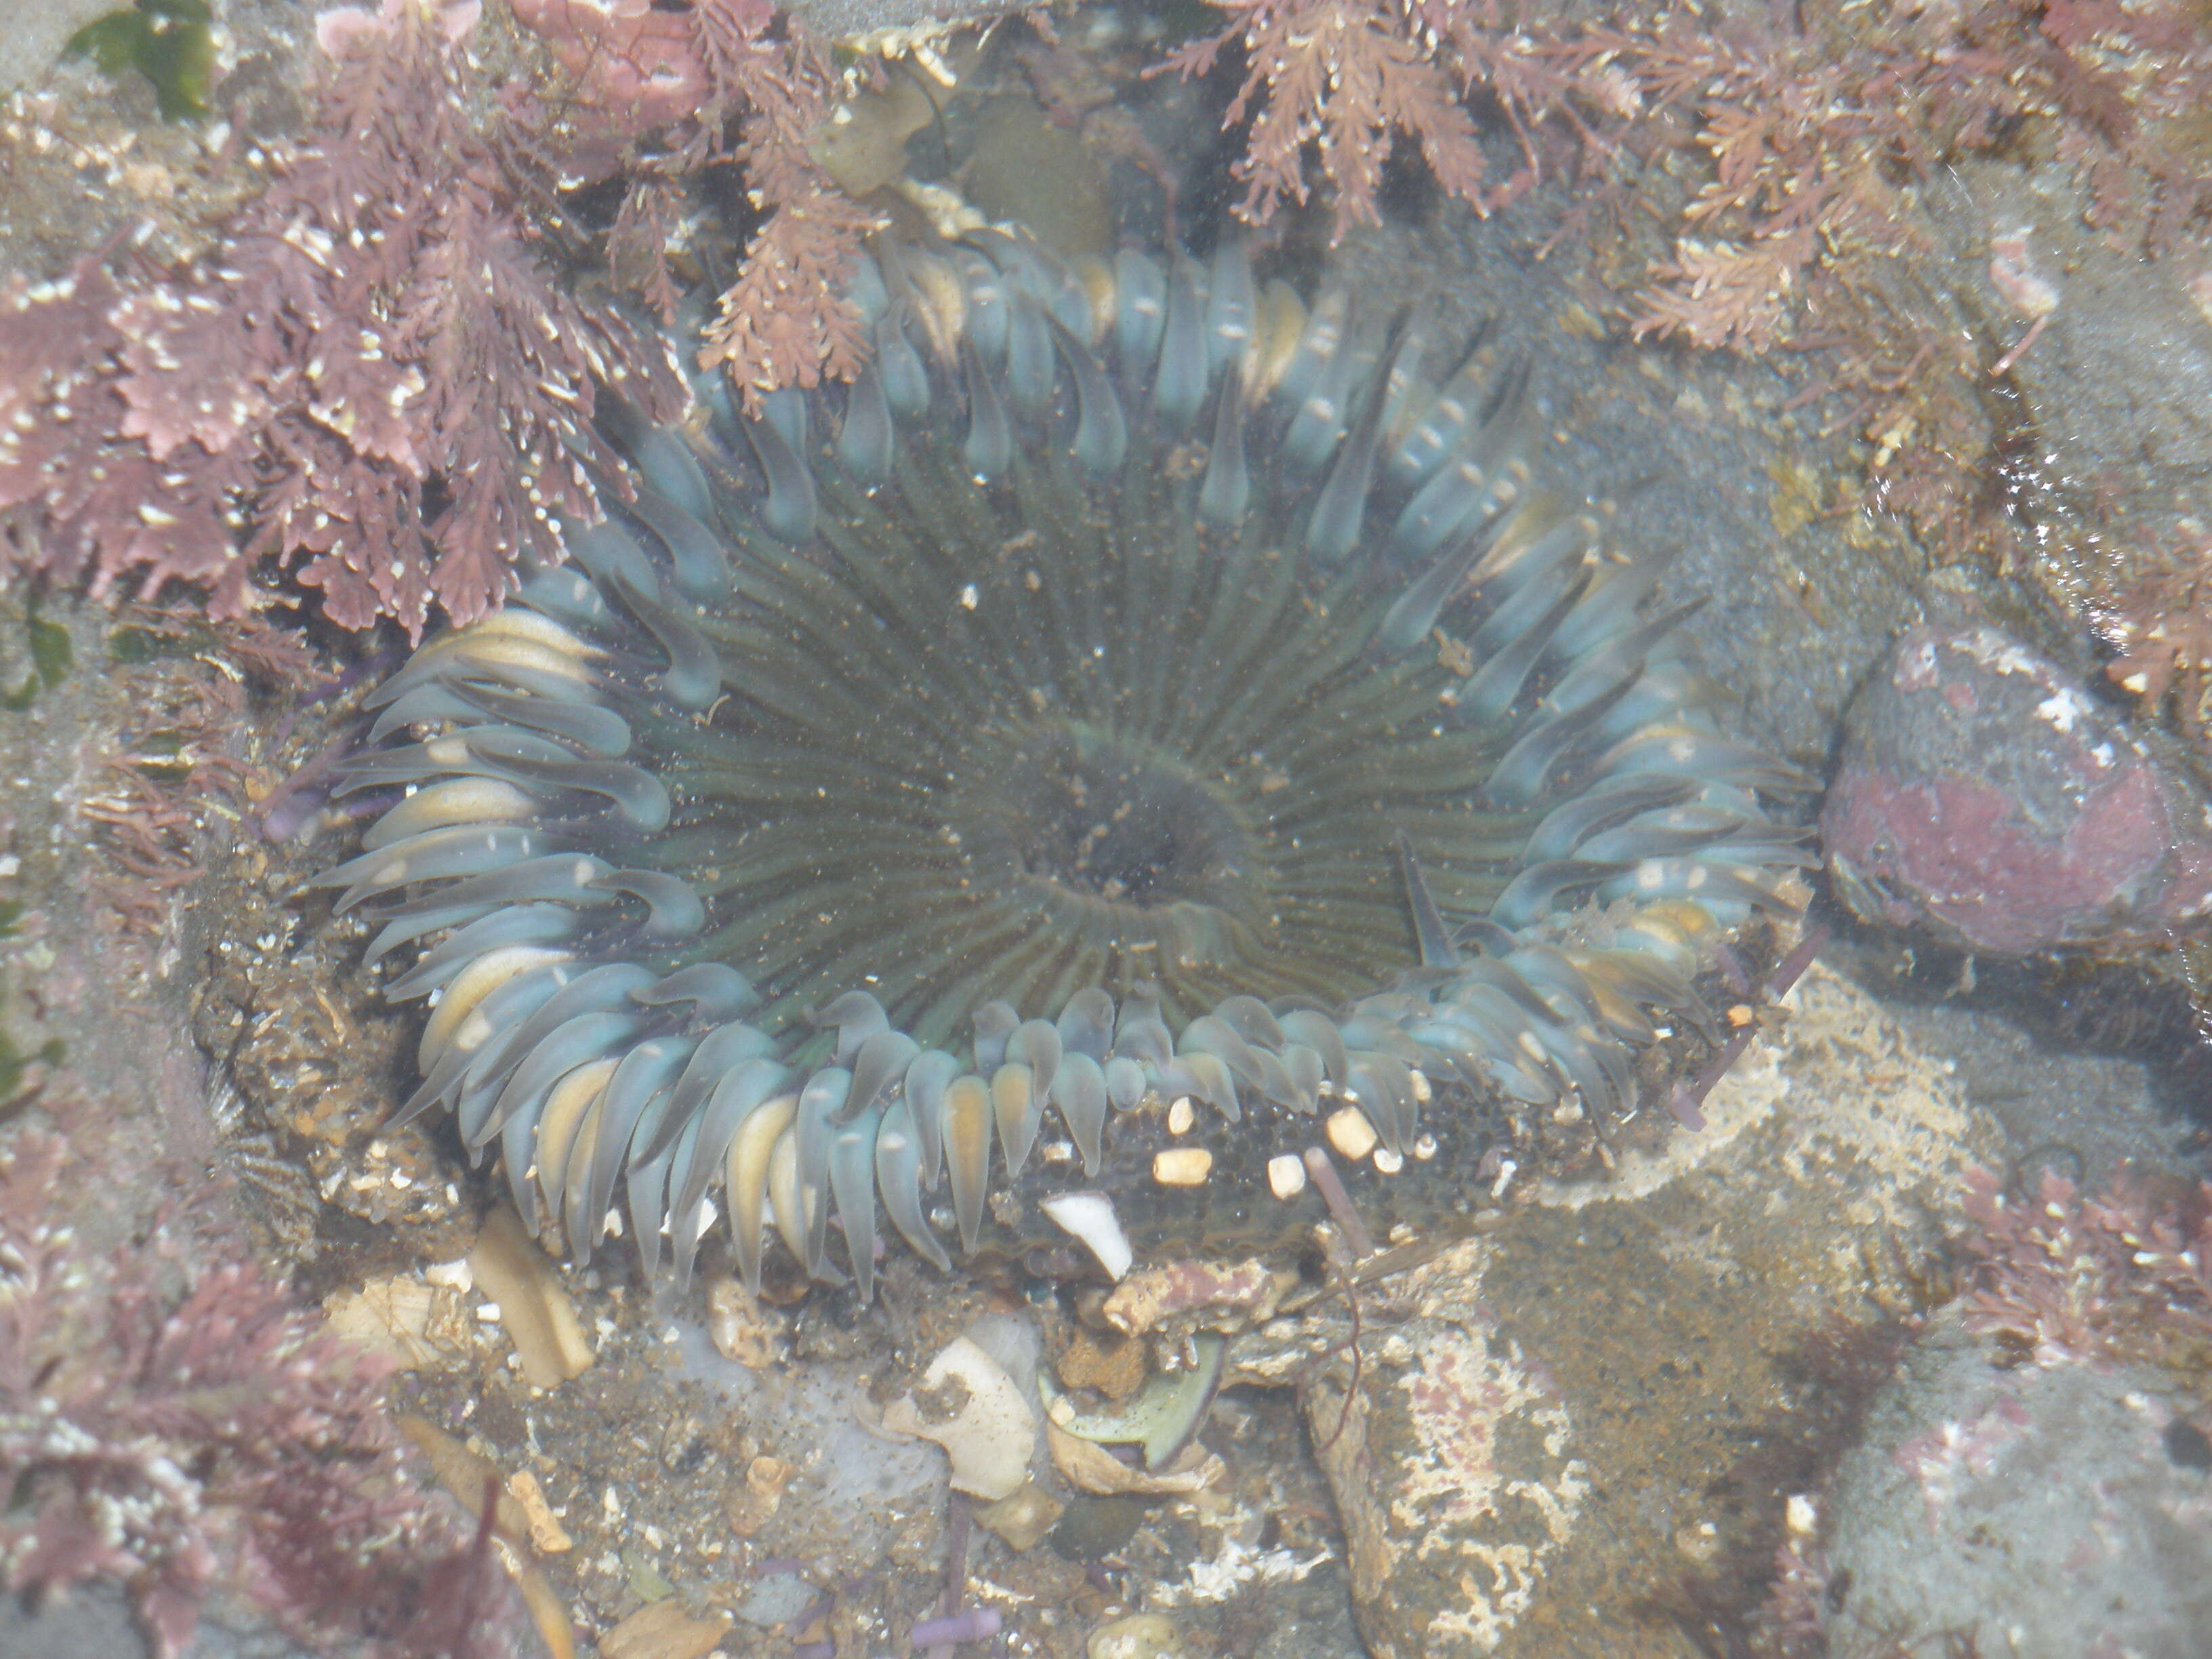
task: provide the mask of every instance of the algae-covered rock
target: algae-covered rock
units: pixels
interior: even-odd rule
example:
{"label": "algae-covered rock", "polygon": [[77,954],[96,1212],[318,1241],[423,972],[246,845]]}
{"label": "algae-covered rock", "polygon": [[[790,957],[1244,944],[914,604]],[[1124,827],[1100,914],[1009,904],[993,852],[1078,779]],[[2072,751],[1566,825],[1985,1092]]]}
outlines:
{"label": "algae-covered rock", "polygon": [[1474,1296],[1486,1246],[1473,1242],[1448,1251],[1413,1274],[1411,1319],[1372,1342],[1358,1386],[1317,1376],[1301,1391],[1306,1418],[1340,1510],[1361,1632],[1376,1659],[1492,1652],[1537,1601],[1552,1561],[1570,1542],[1589,1485],[1567,1413],[1514,1342],[1501,1334]]}
{"label": "algae-covered rock", "polygon": [[1831,1654],[1846,1659],[1881,1652],[1883,1633],[1972,1641],[1978,1650],[2041,1659],[2120,1652],[2151,1659],[2197,1659],[2212,1628],[2212,1474],[2199,1451],[2203,1438],[2177,1411],[2172,1381],[2153,1369],[2069,1364],[1996,1370],[1984,1344],[1952,1329],[1918,1348],[1873,1407],[1866,1441],[1844,1461],[1827,1502],[1827,1581],[1844,1586],[1826,1620]]}

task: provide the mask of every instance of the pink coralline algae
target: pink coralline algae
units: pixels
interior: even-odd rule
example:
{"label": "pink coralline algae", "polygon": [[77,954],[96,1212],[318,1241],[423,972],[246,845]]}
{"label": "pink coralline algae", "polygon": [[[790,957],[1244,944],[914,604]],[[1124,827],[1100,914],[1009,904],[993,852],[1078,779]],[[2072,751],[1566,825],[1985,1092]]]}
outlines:
{"label": "pink coralline algae", "polygon": [[167,1224],[117,1251],[90,1249],[65,1220],[88,1205],[87,1164],[59,1133],[19,1125],[0,1146],[0,1583],[8,1593],[56,1596],[88,1580],[127,1586],[158,1659],[184,1651],[211,1595],[240,1593],[301,1640],[367,1638],[368,1653],[472,1658],[503,1650],[520,1620],[513,1595],[485,1551],[467,1549],[459,1524],[430,1510],[399,1476],[396,1437],[383,1413],[381,1364],[337,1341],[251,1266],[198,1267]]}
{"label": "pink coralline algae", "polygon": [[[709,102],[713,82],[700,49],[695,15],[688,10],[660,9],[649,0],[513,0],[516,20],[546,40],[562,66],[576,79],[580,95],[635,133],[691,119]],[[763,30],[775,9],[761,0],[752,6]]]}
{"label": "pink coralline algae", "polygon": [[1925,930],[1946,945],[2005,957],[2075,947],[2118,947],[2164,938],[2212,911],[2212,810],[2145,739],[2092,703],[2063,667],[1987,625],[1912,629],[1852,707],[1843,760],[1820,821],[1830,869],[1841,897],[1868,921]]}
{"label": "pink coralline algae", "polygon": [[2009,1197],[1994,1176],[1977,1169],[1968,1173],[1965,1209],[1981,1231],[1966,1243],[1977,1264],[1963,1310],[1967,1329],[1999,1337],[2020,1358],[2045,1366],[2087,1363],[2154,1363],[2201,1380],[2212,1376],[2212,1182],[2163,1195],[2142,1176],[2124,1173],[2101,1195],[2087,1199],[2066,1179],[2047,1170],[2033,1197]]}
{"label": "pink coralline algae", "polygon": [[2032,1659],[2124,1654],[2201,1656],[2212,1620],[2212,1510],[2204,1481],[2212,1382],[2212,1185],[2124,1170],[2094,1197],[2053,1172],[2008,1189],[1987,1171],[1970,1170],[1963,1202],[1972,1228],[1960,1243],[1970,1264],[1964,1294],[1941,1315],[1869,1412],[1867,1439],[1845,1455],[1821,1503],[1819,1543],[1833,1593],[1817,1603],[1825,1644],[1784,1650],[1790,1656],[1995,1650]]}
{"label": "pink coralline algae", "polygon": [[461,623],[497,606],[521,556],[561,557],[560,520],[595,520],[601,487],[624,489],[625,470],[593,428],[595,401],[611,386],[655,420],[679,413],[685,391],[668,350],[604,302],[565,293],[538,258],[522,204],[550,185],[532,142],[538,118],[526,93],[491,99],[465,47],[475,8],[387,1],[381,9],[326,13],[318,35],[335,60],[305,141],[259,154],[270,181],[203,258],[164,269],[137,248],[103,249],[58,281],[0,286],[0,507],[28,507],[27,562],[67,581],[88,577],[95,592],[131,580],[145,593],[175,578],[207,589],[215,616],[237,616],[256,605],[255,568],[268,557],[317,590],[331,620],[357,629],[389,616],[419,637],[434,605]]}
{"label": "pink coralline algae", "polygon": [[1304,1368],[1297,1377],[1303,1409],[1343,1525],[1347,1575],[1365,1648],[1378,1659],[1470,1659],[1499,1651],[1545,1651],[1541,1638],[1523,1629],[1573,1539],[1592,1482],[1576,1449],[1577,1431],[1540,1361],[1503,1334],[1479,1304],[1486,1245],[1471,1240],[1449,1248],[1395,1280],[1390,1294],[1413,1316],[1361,1341],[1362,1365],[1332,1359]]}
{"label": "pink coralline algae", "polygon": [[2003,1393],[1965,1421],[1945,1420],[1908,1439],[1892,1454],[1892,1461],[1914,1480],[1926,1503],[1928,1531],[1936,1532],[1954,1499],[1961,1475],[1986,1476],[2007,1447],[2030,1430],[2033,1419],[2015,1396]]}
{"label": "pink coralline algae", "polygon": [[682,215],[680,179],[721,160],[741,165],[748,199],[758,213],[738,269],[702,333],[698,367],[722,369],[750,408],[771,390],[852,380],[868,353],[865,325],[851,295],[864,238],[884,222],[848,196],[815,160],[813,138],[830,112],[838,76],[827,46],[768,0],[692,0],[687,4],[654,4],[652,0],[515,0],[516,19],[544,40],[573,77],[582,133],[564,163],[578,177],[626,167],[628,188],[610,240],[610,257],[669,321],[678,300],[665,249],[667,228]]}

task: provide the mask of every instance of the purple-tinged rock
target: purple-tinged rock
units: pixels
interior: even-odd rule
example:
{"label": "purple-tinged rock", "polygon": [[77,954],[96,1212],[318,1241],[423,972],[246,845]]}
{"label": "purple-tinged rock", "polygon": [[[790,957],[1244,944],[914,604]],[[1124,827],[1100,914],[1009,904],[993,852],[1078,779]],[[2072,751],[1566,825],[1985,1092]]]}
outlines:
{"label": "purple-tinged rock", "polygon": [[2188,1423],[2189,1397],[2168,1372],[2141,1367],[2064,1363],[1996,1369],[1984,1345],[1942,1319],[1870,1406],[1864,1443],[1844,1457],[1821,1508],[1829,1594],[1821,1599],[1827,1650],[1837,1655],[1905,1650],[2001,1653],[2025,1659],[2202,1659],[2212,1622],[2212,1481],[2189,1450],[2203,1437]]}
{"label": "purple-tinged rock", "polygon": [[1993,955],[2023,956],[2074,947],[2124,947],[2161,939],[2212,909],[2212,813],[2197,787],[2143,738],[2092,703],[2067,670],[1989,625],[1910,630],[1850,708],[1841,766],[1822,814],[1821,830],[1836,891],[1864,920],[1899,927],[1919,927],[1946,945]]}

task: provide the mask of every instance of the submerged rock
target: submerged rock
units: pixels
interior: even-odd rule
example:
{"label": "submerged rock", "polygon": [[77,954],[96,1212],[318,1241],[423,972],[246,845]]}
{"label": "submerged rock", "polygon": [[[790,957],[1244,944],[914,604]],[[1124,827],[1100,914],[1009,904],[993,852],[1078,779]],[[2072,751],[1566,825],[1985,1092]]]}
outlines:
{"label": "submerged rock", "polygon": [[1337,1502],[1360,1630],[1375,1659],[1493,1652],[1535,1603],[1553,1558],[1571,1542],[1589,1483],[1566,1411],[1535,1365],[1485,1315],[1475,1295],[1484,1245],[1476,1241],[1449,1250],[1410,1276],[1412,1319],[1374,1341],[1357,1387],[1316,1374],[1300,1388],[1307,1423]]}
{"label": "submerged rock", "polygon": [[1839,1657],[1901,1650],[1890,1643],[1937,1639],[2029,1659],[2128,1654],[2145,1659],[2198,1659],[2212,1625],[2212,1474],[2193,1452],[2203,1439],[2174,1409],[2172,1381],[2146,1368],[2069,1364],[1996,1370],[1980,1343],[1951,1331],[1923,1345],[1873,1407],[1866,1442],[1843,1462],[1827,1504],[1828,1650]]}
{"label": "submerged rock", "polygon": [[2124,948],[2166,933],[2212,909],[2212,809],[2178,763],[2089,700],[2063,667],[1987,624],[1910,630],[1851,707],[1842,762],[1820,820],[1830,869],[1838,896],[1865,921],[1923,930],[1954,947],[2011,957],[2075,947]]}

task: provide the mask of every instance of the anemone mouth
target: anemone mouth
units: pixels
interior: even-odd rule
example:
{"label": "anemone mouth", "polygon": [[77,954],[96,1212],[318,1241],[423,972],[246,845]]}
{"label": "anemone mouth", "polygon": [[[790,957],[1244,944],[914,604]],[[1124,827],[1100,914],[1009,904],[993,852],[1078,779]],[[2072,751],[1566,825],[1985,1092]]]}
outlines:
{"label": "anemone mouth", "polygon": [[1394,848],[1403,832],[1447,908],[1482,908],[1503,885],[1529,826],[1525,814],[1480,811],[1472,800],[1498,744],[1442,720],[1451,678],[1430,653],[1388,663],[1370,647],[1383,605],[1354,582],[1316,580],[1264,514],[1225,532],[1198,525],[1195,483],[1144,467],[1101,483],[1048,457],[1001,485],[978,484],[953,457],[918,440],[891,488],[870,495],[823,466],[817,536],[805,547],[751,549],[760,570],[741,606],[710,622],[726,691],[702,729],[665,729],[647,741],[678,805],[654,860],[705,895],[713,924],[688,958],[732,963],[773,999],[769,1018],[786,1029],[845,989],[864,984],[924,1044],[961,1036],[981,1001],[1055,1008],[1085,985],[1121,995],[1149,981],[1178,1023],[1234,994],[1352,1000],[1418,961]]}
{"label": "anemone mouth", "polygon": [[1033,725],[995,734],[1004,765],[988,764],[989,781],[950,789],[948,838],[957,836],[974,884],[1006,896],[1006,908],[1028,916],[1035,933],[1066,939],[1088,981],[1124,993],[1138,978],[1237,974],[1277,943],[1279,919],[1270,915],[1269,893],[1278,880],[1233,781],[1204,778],[1179,755],[1078,720]]}
{"label": "anemone mouth", "polygon": [[1645,614],[1661,560],[1608,555],[1600,518],[1527,490],[1528,376],[1471,355],[1441,383],[1422,375],[1417,330],[1364,326],[1343,295],[1307,306],[1279,283],[1256,296],[1241,246],[1161,267],[1134,254],[1079,279],[1011,234],[939,252],[889,247],[858,285],[878,358],[842,395],[773,394],[755,417],[710,386],[697,430],[619,432],[643,479],[629,509],[566,535],[575,567],[532,571],[508,611],[429,641],[373,696],[372,749],[347,765],[341,789],[407,788],[327,881],[380,923],[369,957],[423,943],[388,995],[432,998],[406,1117],[448,1106],[472,1152],[498,1142],[516,1206],[588,1258],[621,1186],[649,1273],[666,1234],[682,1278],[722,1190],[741,1272],[757,1285],[769,1215],[810,1276],[828,1279],[833,1212],[862,1297],[869,1294],[879,1212],[925,1260],[948,1267],[947,1234],[972,1252],[1038,1145],[1049,1108],[1069,1133],[1048,1159],[1234,1219],[1256,1200],[1224,1175],[1243,1141],[1182,1139],[1146,1164],[1146,1141],[1193,1134],[1192,1099],[1255,1141],[1331,1109],[1332,1145],[1389,1176],[1437,1153],[1458,1120],[1420,1121],[1435,1079],[1565,1122],[1634,1107],[1637,1057],[1674,1018],[1712,1029],[1693,982],[1718,932],[1759,912],[1789,913],[1775,877],[1810,857],[1761,802],[1807,787],[1795,769],[1718,733],[1669,613]]}
{"label": "anemone mouth", "polygon": [[1012,783],[1004,798],[961,799],[951,809],[978,871],[994,869],[1002,879],[1025,878],[1036,905],[1051,907],[1072,922],[1071,906],[1081,906],[1110,932],[1144,936],[1152,911],[1194,907],[1232,916],[1248,928],[1260,919],[1256,904],[1270,873],[1256,866],[1262,852],[1237,794],[1196,773],[1180,756],[1073,720],[1005,733]]}

